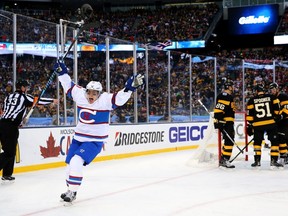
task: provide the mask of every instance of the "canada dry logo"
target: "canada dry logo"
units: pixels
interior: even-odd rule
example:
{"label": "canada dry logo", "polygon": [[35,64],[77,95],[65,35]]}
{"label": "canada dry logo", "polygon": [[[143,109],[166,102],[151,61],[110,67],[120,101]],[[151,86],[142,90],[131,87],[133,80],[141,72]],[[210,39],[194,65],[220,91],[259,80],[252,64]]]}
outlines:
{"label": "canada dry logo", "polygon": [[164,131],[153,131],[149,132],[142,132],[130,133],[116,132],[115,137],[115,141],[114,146],[130,145],[139,144],[155,143],[164,142]]}
{"label": "canada dry logo", "polygon": [[60,146],[55,146],[55,140],[52,134],[52,132],[50,132],[50,137],[49,135],[47,142],[46,140],[47,146],[48,147],[44,147],[40,146],[41,155],[45,158],[51,157],[55,157],[59,156],[60,152]]}

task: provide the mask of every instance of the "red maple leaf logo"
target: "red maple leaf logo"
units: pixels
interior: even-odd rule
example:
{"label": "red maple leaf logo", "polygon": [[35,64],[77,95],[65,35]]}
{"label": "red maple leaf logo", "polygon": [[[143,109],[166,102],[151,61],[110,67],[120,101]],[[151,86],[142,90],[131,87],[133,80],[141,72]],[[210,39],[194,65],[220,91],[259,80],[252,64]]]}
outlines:
{"label": "red maple leaf logo", "polygon": [[55,147],[55,140],[53,136],[52,137],[52,132],[50,132],[50,135],[47,141],[46,140],[47,146],[48,147],[44,147],[40,146],[41,155],[45,158],[51,157],[55,157],[59,156],[60,152],[60,146]]}

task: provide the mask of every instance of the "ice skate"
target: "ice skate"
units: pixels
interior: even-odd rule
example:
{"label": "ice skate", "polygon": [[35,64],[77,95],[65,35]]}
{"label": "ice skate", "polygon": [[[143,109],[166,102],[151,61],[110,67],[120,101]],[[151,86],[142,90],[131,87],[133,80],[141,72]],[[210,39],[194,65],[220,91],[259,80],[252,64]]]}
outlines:
{"label": "ice skate", "polygon": [[61,201],[64,201],[64,199],[68,193],[70,191],[68,190],[64,193],[63,193],[60,195]]}
{"label": "ice skate", "polygon": [[270,165],[270,167],[272,170],[277,169],[284,169],[284,166],[276,161],[277,160],[271,160]]}
{"label": "ice skate", "polygon": [[260,161],[256,161],[250,165],[252,166],[250,167],[257,169],[258,169],[262,166],[261,165]]}
{"label": "ice skate", "polygon": [[10,184],[15,182],[15,177],[9,176],[4,176],[0,179],[2,180],[2,184]]}
{"label": "ice skate", "polygon": [[[61,200],[59,201],[64,201],[64,198],[68,195],[69,191],[68,189],[66,192],[61,194],[60,196]],[[75,196],[77,193],[78,192],[75,192]]]}
{"label": "ice skate", "polygon": [[283,163],[285,163],[282,165],[288,165],[288,157],[287,155],[284,159]]}
{"label": "ice skate", "polygon": [[225,159],[226,158],[221,158],[220,163],[219,161],[219,166],[222,167],[231,169],[229,168],[235,168],[235,166],[230,163],[229,160]]}
{"label": "ice skate", "polygon": [[286,156],[284,157],[280,157],[279,162],[281,164],[284,166],[288,164],[288,157]]}
{"label": "ice skate", "polygon": [[77,192],[75,192],[68,190],[67,192],[63,193],[62,193],[60,197],[62,198],[65,203],[64,205],[67,206],[71,205],[72,203],[76,198],[76,196]]}
{"label": "ice skate", "polygon": [[251,167],[255,169],[260,169],[261,165],[260,160],[261,162],[261,156],[259,155],[254,155],[254,163],[251,164]]}

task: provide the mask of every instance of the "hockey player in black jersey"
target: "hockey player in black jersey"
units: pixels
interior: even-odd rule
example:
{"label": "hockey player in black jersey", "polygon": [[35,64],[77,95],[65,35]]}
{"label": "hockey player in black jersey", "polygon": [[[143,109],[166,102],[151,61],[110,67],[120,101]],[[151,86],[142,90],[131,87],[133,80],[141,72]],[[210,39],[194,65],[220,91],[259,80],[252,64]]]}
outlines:
{"label": "hockey player in black jersey", "polygon": [[280,91],[278,84],[274,82],[269,85],[269,87],[271,94],[275,96],[279,99],[281,108],[281,116],[277,122],[279,139],[279,147],[280,159],[280,163],[284,165],[288,163],[287,152],[288,152],[287,148],[288,138],[288,95]]}
{"label": "hockey player in black jersey", "polygon": [[235,105],[233,94],[234,90],[233,82],[227,80],[224,84],[224,91],[219,94],[216,99],[216,104],[214,110],[214,125],[215,129],[219,129],[221,132],[223,136],[224,142],[221,153],[221,158],[219,164],[219,166],[227,168],[235,168],[235,166],[230,163],[229,160],[232,154],[232,152],[234,144],[234,139],[235,133],[234,129],[235,111],[236,110]]}
{"label": "hockey player in black jersey", "polygon": [[261,165],[260,160],[261,162],[261,145],[264,138],[264,133],[266,132],[271,143],[270,153],[271,159],[270,165],[271,169],[276,168],[280,168],[284,166],[277,162],[279,155],[279,140],[277,126],[276,122],[280,115],[280,103],[278,99],[274,96],[270,94],[265,93],[263,85],[260,84],[255,87],[256,95],[248,100],[247,107],[247,119],[248,123],[252,125],[254,132],[254,145],[253,143],[254,151],[254,163],[250,165],[253,167],[260,167]]}

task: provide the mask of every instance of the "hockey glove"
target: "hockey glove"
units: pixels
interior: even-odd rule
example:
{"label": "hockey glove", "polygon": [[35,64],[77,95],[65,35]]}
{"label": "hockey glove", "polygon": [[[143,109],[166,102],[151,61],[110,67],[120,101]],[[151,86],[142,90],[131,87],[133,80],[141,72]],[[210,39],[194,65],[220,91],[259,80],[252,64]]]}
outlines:
{"label": "hockey glove", "polygon": [[248,136],[252,136],[254,133],[253,127],[252,124],[247,124],[246,133],[247,131]]}
{"label": "hockey glove", "polygon": [[64,74],[67,74],[68,72],[66,65],[62,62],[58,60],[57,63],[56,62],[53,68],[55,72],[58,72],[56,73],[60,76]]}
{"label": "hockey glove", "polygon": [[214,127],[215,129],[219,129],[221,132],[223,130],[226,123],[224,120],[217,120],[217,118],[214,122]]}
{"label": "hockey glove", "polygon": [[275,118],[274,118],[276,123],[280,122],[283,118],[283,115],[276,115]]}
{"label": "hockey glove", "polygon": [[127,92],[129,90],[134,92],[137,88],[144,85],[144,75],[138,74],[139,75],[134,75],[129,78],[125,84],[125,90],[123,91]]}

